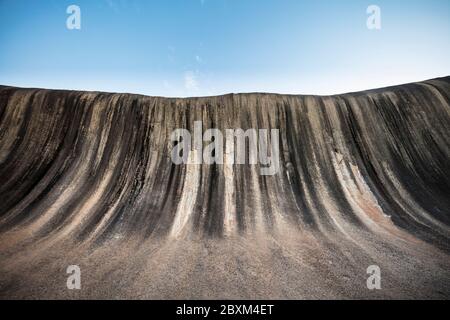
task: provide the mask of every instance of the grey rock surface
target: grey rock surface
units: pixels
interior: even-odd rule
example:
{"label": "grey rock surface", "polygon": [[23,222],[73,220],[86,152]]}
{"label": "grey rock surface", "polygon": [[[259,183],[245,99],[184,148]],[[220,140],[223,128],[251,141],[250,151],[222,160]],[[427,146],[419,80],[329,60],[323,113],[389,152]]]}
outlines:
{"label": "grey rock surface", "polygon": [[[450,76],[412,84],[333,96],[307,96],[254,93],[198,98],[168,98],[123,94],[0,87],[0,299],[49,298],[226,299],[328,299],[430,298],[447,299],[450,295]],[[173,164],[170,157],[172,146],[169,136],[177,128],[193,129],[194,121],[203,121],[203,128],[280,129],[280,172],[271,176],[259,175],[259,165]],[[70,265],[80,265],[82,290],[68,290],[66,268]],[[377,264],[381,270],[381,290],[368,290],[366,268]]]}

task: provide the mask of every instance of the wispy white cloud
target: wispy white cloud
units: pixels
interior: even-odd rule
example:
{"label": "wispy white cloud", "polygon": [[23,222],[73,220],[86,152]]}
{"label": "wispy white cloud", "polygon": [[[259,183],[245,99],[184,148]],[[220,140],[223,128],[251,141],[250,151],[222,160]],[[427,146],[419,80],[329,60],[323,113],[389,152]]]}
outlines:
{"label": "wispy white cloud", "polygon": [[170,81],[164,80],[163,83],[164,88],[167,89],[171,88],[171,86],[169,82]]}
{"label": "wispy white cloud", "polygon": [[201,63],[202,61],[201,57],[198,55],[196,55],[195,58],[197,62],[197,63]]}
{"label": "wispy white cloud", "polygon": [[123,10],[127,10],[131,9],[138,13],[140,13],[141,9],[140,11],[139,1],[135,0],[103,0],[105,1],[107,6],[116,13]]}
{"label": "wispy white cloud", "polygon": [[175,62],[176,58],[175,60],[175,54],[176,50],[174,46],[168,46],[168,52],[169,52],[167,56],[167,58],[171,63]]}
{"label": "wispy white cloud", "polygon": [[184,87],[189,91],[198,91],[199,89],[199,83],[197,79],[196,74],[192,71],[186,71],[184,75]]}
{"label": "wispy white cloud", "polygon": [[119,3],[118,5],[117,1],[111,0],[106,0],[106,3],[108,6],[110,8],[115,12],[117,13],[119,10]]}

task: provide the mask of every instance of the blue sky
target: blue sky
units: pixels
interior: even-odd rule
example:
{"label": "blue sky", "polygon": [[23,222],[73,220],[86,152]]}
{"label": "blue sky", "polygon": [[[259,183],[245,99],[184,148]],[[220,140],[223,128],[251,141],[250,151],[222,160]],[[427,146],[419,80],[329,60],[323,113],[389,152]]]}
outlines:
{"label": "blue sky", "polygon": [[[301,94],[330,94],[354,91],[450,75],[450,1],[446,0],[339,0],[145,0],[0,0],[0,84],[28,87],[59,88],[138,93],[163,96],[199,96],[238,92],[271,92]],[[381,8],[381,30],[369,30],[366,25],[367,16],[366,9],[371,3]],[[81,30],[70,30],[66,28],[67,7],[74,4],[81,8]]]}

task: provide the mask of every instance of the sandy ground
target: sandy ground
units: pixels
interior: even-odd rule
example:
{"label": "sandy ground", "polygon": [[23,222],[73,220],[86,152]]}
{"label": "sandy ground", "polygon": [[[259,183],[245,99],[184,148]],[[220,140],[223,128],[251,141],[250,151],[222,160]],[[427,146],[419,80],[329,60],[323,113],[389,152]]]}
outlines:
{"label": "sandy ground", "polygon": [[[11,256],[4,251],[0,257],[0,299],[199,299],[448,299],[450,295],[450,259],[448,255],[424,243],[410,243],[400,240],[390,244],[382,242],[368,235],[365,239],[326,239],[293,230],[289,232],[284,231],[282,235],[259,235],[222,239],[194,239],[129,241],[113,240],[98,248],[74,247],[69,244],[54,244],[48,247],[43,243],[32,245],[26,249],[10,248]],[[69,265],[78,265],[81,270],[81,290],[69,290],[66,285],[67,277],[66,270]],[[367,277],[366,270],[369,265],[378,265],[381,270],[381,290],[369,290],[366,285]]]}

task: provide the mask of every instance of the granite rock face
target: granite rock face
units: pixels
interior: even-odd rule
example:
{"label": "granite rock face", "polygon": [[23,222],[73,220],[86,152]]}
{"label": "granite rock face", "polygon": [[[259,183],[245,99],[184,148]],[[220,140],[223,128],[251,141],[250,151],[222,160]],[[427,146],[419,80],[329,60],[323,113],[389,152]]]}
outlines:
{"label": "granite rock face", "polygon": [[[450,76],[413,84],[333,96],[306,96],[251,93],[199,98],[167,98],[122,94],[0,87],[0,298],[450,298]],[[203,129],[279,129],[279,171],[273,175],[260,175],[260,164],[173,164],[171,157],[172,143],[169,136],[175,129],[183,128],[193,132],[195,121],[202,121]],[[82,271],[82,290],[68,290],[66,286],[66,267],[78,264]],[[366,268],[376,264],[381,270],[382,290],[368,290]]]}

